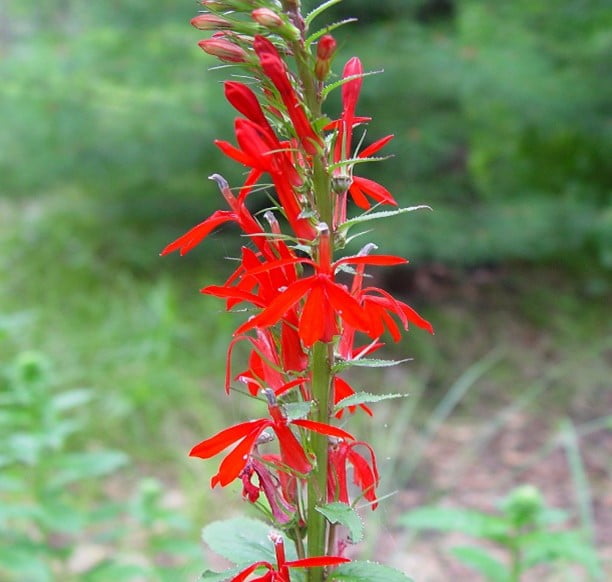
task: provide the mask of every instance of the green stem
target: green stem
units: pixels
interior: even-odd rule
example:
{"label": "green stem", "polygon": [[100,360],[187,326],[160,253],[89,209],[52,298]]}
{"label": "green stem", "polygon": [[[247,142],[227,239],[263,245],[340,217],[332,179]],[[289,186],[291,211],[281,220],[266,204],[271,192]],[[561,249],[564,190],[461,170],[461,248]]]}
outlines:
{"label": "green stem", "polygon": [[[317,511],[317,507],[325,503],[327,482],[328,444],[328,436],[312,432],[312,448],[316,458],[316,468],[310,476],[308,486],[308,509],[307,516],[308,538],[308,555],[312,557],[326,554],[326,546],[327,522],[323,515]],[[312,393],[317,406],[315,420],[324,423],[329,423],[329,399],[331,379],[330,355],[330,346],[322,342],[318,342],[313,346],[311,359],[312,381]],[[308,572],[308,582],[322,582],[324,578],[324,572],[322,568],[310,568]]]}

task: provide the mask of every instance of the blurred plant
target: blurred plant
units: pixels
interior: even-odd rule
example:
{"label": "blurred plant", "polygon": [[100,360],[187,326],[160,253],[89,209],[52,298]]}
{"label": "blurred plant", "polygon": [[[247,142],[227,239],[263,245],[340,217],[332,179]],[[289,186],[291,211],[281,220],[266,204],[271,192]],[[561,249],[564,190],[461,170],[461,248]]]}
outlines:
{"label": "blurred plant", "polygon": [[547,564],[559,562],[581,564],[592,579],[601,579],[601,571],[597,554],[592,544],[581,530],[557,530],[569,518],[564,511],[547,507],[539,490],[530,485],[523,485],[512,491],[500,504],[500,511],[496,514],[472,510],[430,506],[418,508],[403,515],[399,521],[402,526],[419,531],[438,531],[463,533],[490,542],[507,555],[507,560],[503,562],[496,557],[498,552],[472,546],[456,547],[451,550],[454,556],[463,563],[477,570],[491,582],[519,582],[527,571],[538,564]]}
{"label": "blurred plant", "polygon": [[51,362],[42,354],[29,351],[18,354],[14,361],[0,368],[0,579],[42,582],[60,579],[71,580],[74,575],[80,580],[91,582],[106,580],[133,580],[136,575],[147,575],[147,579],[172,580],[163,573],[168,568],[129,563],[129,555],[123,560],[110,557],[135,535],[134,521],[140,534],[144,537],[144,553],[150,556],[168,556],[168,563],[175,566],[185,561],[176,561],[175,556],[193,556],[198,547],[169,535],[189,528],[189,523],[176,512],[163,509],[160,498],[161,485],[145,480],[132,499],[116,500],[100,492],[96,478],[112,476],[129,461],[127,455],[118,451],[100,449],[75,452],[70,440],[79,437],[86,425],[87,410],[83,407],[91,403],[94,394],[88,389],[78,389],[55,392]]}

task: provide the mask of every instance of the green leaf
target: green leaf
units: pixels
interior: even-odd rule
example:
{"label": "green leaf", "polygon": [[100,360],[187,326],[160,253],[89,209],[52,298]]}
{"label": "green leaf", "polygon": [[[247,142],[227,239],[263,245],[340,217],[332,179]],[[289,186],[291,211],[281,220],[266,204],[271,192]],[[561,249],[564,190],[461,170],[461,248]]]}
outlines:
{"label": "green leaf", "polygon": [[[362,78],[373,75],[379,74],[383,72],[381,69],[377,71],[373,71],[367,72],[361,74],[351,75],[329,84],[325,86],[325,87],[321,93],[323,100],[327,97],[330,92],[350,81]],[[342,22],[338,24],[345,24],[354,20],[352,19],[348,19]],[[331,26],[326,29],[331,31]]]}
{"label": "green leaf", "polygon": [[374,403],[385,400],[407,397],[407,394],[373,394],[366,392],[358,392],[343,399],[336,404],[334,408],[334,412],[349,406],[354,406],[362,404],[367,404]]}
{"label": "green leaf", "polygon": [[319,15],[332,6],[341,2],[343,0],[327,0],[315,8],[306,15],[305,20],[306,28],[308,28],[314,19]]}
{"label": "green leaf", "polygon": [[391,367],[413,360],[410,358],[399,360],[388,360],[378,359],[360,358],[360,359],[341,361],[333,366],[333,372],[339,372],[350,367],[373,367],[377,368],[382,367]]}
{"label": "green leaf", "polygon": [[521,536],[519,540],[521,546],[524,550],[525,562],[528,566],[560,560],[580,564],[588,570],[592,577],[596,578],[601,575],[600,562],[596,551],[580,532],[576,531],[555,532],[545,531],[540,531]]}
{"label": "green leaf", "polygon": [[340,524],[348,529],[351,542],[357,543],[363,540],[363,522],[357,513],[350,505],[339,502],[333,502],[315,509],[324,516],[331,524]]}
{"label": "green leaf", "polygon": [[424,209],[433,210],[428,205],[419,205],[417,206],[409,207],[393,210],[368,213],[358,216],[343,223],[339,226],[339,230],[349,230],[352,226],[373,220],[382,219],[413,211]]}
{"label": "green leaf", "polygon": [[49,565],[45,559],[38,556],[34,549],[30,550],[16,547],[14,545],[10,547],[0,547],[0,579],[6,579],[1,576],[6,572],[13,572],[19,576],[13,580],[28,580],[28,582],[51,582],[53,579],[53,574]]}
{"label": "green leaf", "polygon": [[312,407],[312,401],[307,401],[305,402],[297,402],[284,404],[283,407],[288,420],[294,420],[303,418],[307,416],[310,411]]}
{"label": "green leaf", "polygon": [[63,455],[58,464],[57,472],[49,483],[49,487],[61,487],[74,482],[89,478],[107,475],[114,472],[121,467],[128,463],[129,457],[124,453],[117,451],[100,451],[96,452],[75,453]]}
{"label": "green leaf", "polygon": [[115,582],[131,582],[137,579],[151,579],[151,572],[150,568],[134,564],[120,564],[106,560],[98,564],[92,569],[86,573],[81,575],[82,582],[107,582],[112,579]]}
{"label": "green leaf", "polygon": [[71,390],[60,393],[52,397],[50,405],[55,411],[63,411],[80,406],[90,401],[93,395],[92,391],[88,389],[80,389],[76,390]]}
{"label": "green leaf", "polygon": [[399,522],[406,527],[419,530],[454,531],[465,533],[477,537],[485,538],[503,542],[509,535],[509,525],[504,518],[483,513],[478,511],[428,506],[416,509],[405,514],[400,518]]}
{"label": "green leaf", "polygon": [[489,580],[493,582],[509,582],[511,579],[507,566],[491,556],[484,550],[474,547],[455,547],[450,550],[455,557],[463,563],[473,568],[481,573]]}
{"label": "green leaf", "polygon": [[[272,545],[269,539],[269,533],[275,529],[261,521],[250,518],[238,517],[232,519],[213,522],[204,527],[202,531],[202,540],[216,553],[235,564],[247,564],[262,560],[274,563],[275,557]],[[297,559],[294,544],[285,538],[285,548],[288,560]]]}
{"label": "green leaf", "polygon": [[396,569],[373,562],[365,561],[354,561],[348,563],[342,564],[330,572],[329,577],[331,581],[358,582],[412,582],[412,579]]}

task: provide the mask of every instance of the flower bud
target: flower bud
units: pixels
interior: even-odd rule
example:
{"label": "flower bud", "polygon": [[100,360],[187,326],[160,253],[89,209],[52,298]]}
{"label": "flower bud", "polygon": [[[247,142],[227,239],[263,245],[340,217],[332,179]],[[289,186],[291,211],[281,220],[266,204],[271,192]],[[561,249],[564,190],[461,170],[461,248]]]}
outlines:
{"label": "flower bud", "polygon": [[224,38],[214,37],[213,38],[200,41],[198,44],[205,52],[224,61],[239,63],[247,61],[247,54],[245,50]]}
{"label": "flower bud", "polygon": [[327,34],[321,37],[317,45],[317,59],[324,60],[328,60],[332,58],[337,48],[337,44],[334,38],[331,35]]}
{"label": "flower bud", "polygon": [[337,44],[334,38],[330,34],[322,36],[317,45],[317,58],[315,64],[315,76],[320,81],[324,81],[330,73],[331,61],[336,50]]}
{"label": "flower bud", "polygon": [[253,10],[251,14],[253,19],[259,24],[268,28],[274,29],[279,27],[283,25],[283,20],[277,13],[272,10],[268,8],[259,8],[254,10]]}
{"label": "flower bud", "polygon": [[200,30],[215,30],[228,29],[232,28],[232,23],[227,19],[211,14],[201,14],[191,19],[190,24]]}

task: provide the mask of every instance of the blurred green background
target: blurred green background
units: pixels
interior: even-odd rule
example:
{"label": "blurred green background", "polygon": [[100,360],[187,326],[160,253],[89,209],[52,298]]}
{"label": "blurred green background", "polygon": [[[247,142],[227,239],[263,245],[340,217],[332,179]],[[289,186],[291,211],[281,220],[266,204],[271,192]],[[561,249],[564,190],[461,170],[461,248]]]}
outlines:
{"label": "blurred green background", "polygon": [[[227,71],[207,69],[216,64],[195,45],[201,36],[187,24],[198,8],[193,2],[128,0],[99,3],[71,0],[47,3],[5,0],[0,7],[0,340],[1,390],[0,439],[9,453],[0,458],[0,500],[20,510],[0,510],[0,540],[16,564],[39,563],[30,580],[50,580],[63,571],[81,580],[130,579],[177,580],[177,571],[198,571],[202,561],[196,541],[198,526],[222,514],[217,500],[232,498],[207,491],[211,465],[185,460],[190,445],[227,423],[257,413],[246,399],[227,400],[221,389],[225,352],[236,319],[196,289],[224,278],[241,242],[230,228],[220,231],[187,257],[158,258],[160,248],[220,206],[220,197],[206,177],[216,171],[236,183],[242,172],[212,145],[213,138],[231,139],[233,112],[223,101],[220,83]],[[500,411],[523,413],[525,422],[547,410],[542,442],[556,442],[559,418],[570,418],[583,438],[600,438],[610,411],[612,226],[612,10],[609,0],[516,0],[512,2],[470,0],[344,0],[319,22],[355,16],[360,20],[337,32],[340,49],[333,71],[338,75],[346,58],[358,53],[367,69],[385,72],[366,79],[358,113],[372,117],[366,141],[392,133],[391,160],[367,168],[368,175],[386,184],[402,205],[428,204],[435,210],[380,222],[371,236],[383,251],[408,256],[413,267],[385,276],[383,282],[421,309],[437,328],[435,339],[414,332],[392,352],[413,355],[416,361],[404,371],[372,376],[372,385],[390,382],[414,394],[404,435],[418,434],[422,444],[408,462],[395,459],[387,466],[397,488],[417,488],[427,470],[427,450],[441,429],[467,419],[492,434],[511,429]],[[43,484],[78,452],[118,454],[105,458],[107,470],[95,472],[95,460],[70,482],[75,494],[45,513],[67,489],[46,490]],[[578,474],[568,472],[569,492],[558,501],[574,504],[573,490],[582,493],[576,511],[604,549],[611,546],[595,516],[590,523]],[[583,459],[584,473],[597,499],[598,483],[612,477],[610,464]],[[391,454],[388,435],[364,424],[362,429]],[[44,458],[55,458],[40,475],[40,487],[32,484],[29,471]],[[163,547],[169,537],[185,540],[184,547]],[[116,509],[101,517],[96,512],[103,501]],[[612,508],[604,504],[604,522],[612,526]],[[503,493],[501,483],[491,482],[490,494]],[[450,492],[468,487],[458,477]],[[75,518],[68,530],[64,516],[71,511]],[[119,565],[108,557],[120,547]],[[380,413],[393,424],[392,408]],[[49,404],[33,414],[33,402]]]}

